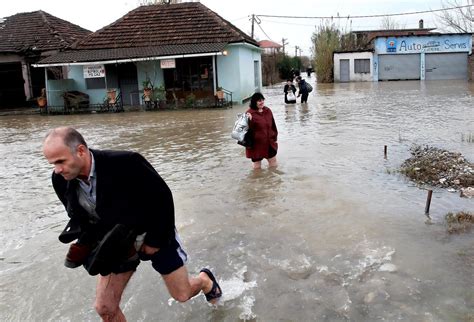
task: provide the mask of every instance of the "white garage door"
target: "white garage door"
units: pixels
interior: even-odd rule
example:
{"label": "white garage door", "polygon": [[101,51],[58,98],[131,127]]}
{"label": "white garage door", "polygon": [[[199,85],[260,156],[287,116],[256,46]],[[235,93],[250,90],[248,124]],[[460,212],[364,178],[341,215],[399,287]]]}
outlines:
{"label": "white garage door", "polygon": [[401,54],[397,55],[379,55],[379,80],[420,80],[420,65],[421,59],[419,54],[406,54],[402,55]]}
{"label": "white garage door", "polygon": [[436,54],[425,54],[425,79],[429,80],[462,79],[468,79],[468,58],[467,53],[440,53]]}

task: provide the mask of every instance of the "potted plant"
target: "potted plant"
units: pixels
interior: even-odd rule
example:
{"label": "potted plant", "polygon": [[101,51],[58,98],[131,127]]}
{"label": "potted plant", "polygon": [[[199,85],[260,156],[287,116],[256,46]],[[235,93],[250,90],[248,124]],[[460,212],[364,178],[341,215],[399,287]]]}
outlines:
{"label": "potted plant", "polygon": [[44,108],[47,104],[47,102],[45,89],[44,87],[41,91],[41,97],[40,95],[37,99],[37,103],[40,108]]}
{"label": "potted plant", "polygon": [[107,95],[108,103],[111,104],[115,104],[117,99],[117,90],[114,88],[112,88],[107,90]]}
{"label": "potted plant", "polygon": [[222,88],[223,87],[217,87],[216,91],[216,95],[218,99],[219,100],[223,100],[224,98],[224,92]]}
{"label": "potted plant", "polygon": [[142,82],[143,88],[143,98],[145,102],[150,102],[152,97],[152,85],[150,80],[148,79],[147,79]]}
{"label": "potted plant", "polygon": [[153,89],[153,99],[160,108],[164,108],[166,101],[166,90],[164,86],[162,85],[161,85],[158,87]]}
{"label": "potted plant", "polygon": [[192,93],[190,93],[190,94],[186,96],[185,101],[185,106],[188,107],[194,107],[196,102],[196,96]]}

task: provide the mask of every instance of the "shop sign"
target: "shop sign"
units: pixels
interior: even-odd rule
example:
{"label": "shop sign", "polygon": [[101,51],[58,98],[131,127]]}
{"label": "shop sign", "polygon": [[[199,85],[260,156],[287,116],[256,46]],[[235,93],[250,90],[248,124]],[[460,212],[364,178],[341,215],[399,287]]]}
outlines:
{"label": "shop sign", "polygon": [[176,67],[175,59],[162,59],[164,60],[160,60],[160,65],[161,69],[177,68]]}
{"label": "shop sign", "polygon": [[449,52],[471,52],[472,41],[470,35],[441,35],[439,36],[435,36],[391,37],[385,38],[381,37],[376,39],[376,51],[380,54],[388,53],[407,54],[418,53]]}
{"label": "shop sign", "polygon": [[85,65],[84,64],[83,69],[84,78],[98,78],[105,77],[105,69],[104,65]]}

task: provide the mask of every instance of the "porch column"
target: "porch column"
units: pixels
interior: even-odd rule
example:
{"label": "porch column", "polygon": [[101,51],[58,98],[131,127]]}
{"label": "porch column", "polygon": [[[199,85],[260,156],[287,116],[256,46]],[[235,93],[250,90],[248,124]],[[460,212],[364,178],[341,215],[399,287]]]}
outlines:
{"label": "porch column", "polygon": [[23,60],[21,63],[22,67],[22,74],[24,82],[24,92],[27,100],[31,99],[33,95],[32,87],[31,84],[30,71],[28,63]]}
{"label": "porch column", "polygon": [[213,72],[213,85],[214,95],[216,94],[217,86],[217,78],[216,61],[216,55],[214,55],[212,56]]}

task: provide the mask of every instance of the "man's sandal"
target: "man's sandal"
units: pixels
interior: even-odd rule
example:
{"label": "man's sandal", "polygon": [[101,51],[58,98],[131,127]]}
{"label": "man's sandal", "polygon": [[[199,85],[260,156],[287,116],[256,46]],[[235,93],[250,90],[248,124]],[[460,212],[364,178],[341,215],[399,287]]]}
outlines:
{"label": "man's sandal", "polygon": [[204,268],[199,272],[202,272],[206,274],[211,280],[213,282],[211,290],[207,293],[204,294],[206,298],[207,301],[212,303],[215,304],[211,301],[218,299],[222,296],[222,291],[217,281],[212,273],[209,269],[205,268]]}

